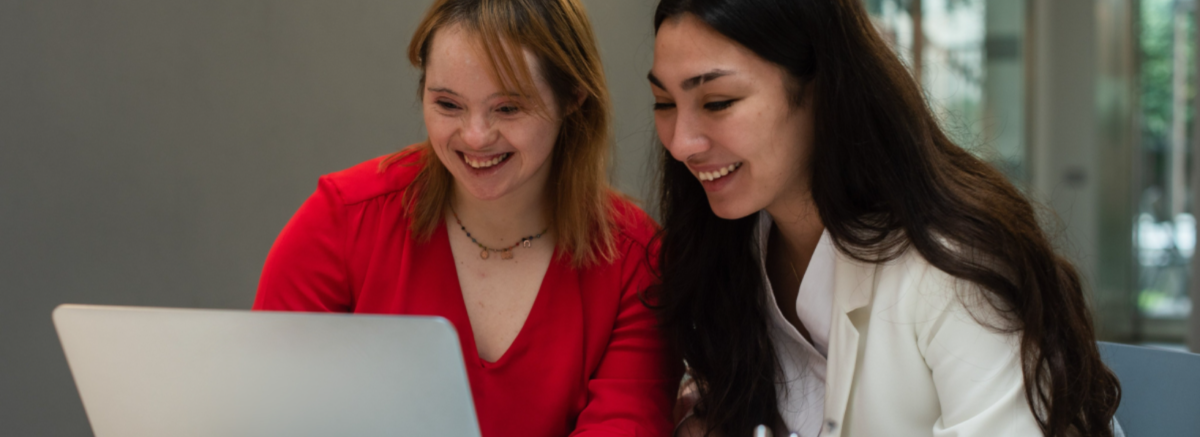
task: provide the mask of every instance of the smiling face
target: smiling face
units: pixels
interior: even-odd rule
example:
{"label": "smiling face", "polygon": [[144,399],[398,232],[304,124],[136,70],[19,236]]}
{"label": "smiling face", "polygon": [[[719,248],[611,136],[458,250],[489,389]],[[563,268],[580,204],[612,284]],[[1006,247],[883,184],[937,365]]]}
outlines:
{"label": "smiling face", "polygon": [[493,80],[490,61],[479,49],[474,36],[456,24],[437,31],[432,39],[425,68],[425,80],[422,100],[425,123],[433,151],[454,177],[456,193],[487,201],[506,199],[512,196],[541,196],[548,179],[551,157],[561,125],[561,118],[550,87],[542,76],[538,60],[527,50],[521,51],[533,75],[536,88],[547,108],[538,112],[535,98],[504,88]]}
{"label": "smiling face", "polygon": [[728,219],[741,218],[763,209],[786,208],[809,199],[806,164],[812,145],[812,122],[811,105],[797,106],[791,103],[787,74],[782,68],[759,57],[745,47],[722,35],[692,15],[687,14],[663,22],[657,33],[653,67],[650,74],[651,87],[655,97],[655,124],[660,139],[674,159],[684,163],[705,189],[711,208],[717,216]]}

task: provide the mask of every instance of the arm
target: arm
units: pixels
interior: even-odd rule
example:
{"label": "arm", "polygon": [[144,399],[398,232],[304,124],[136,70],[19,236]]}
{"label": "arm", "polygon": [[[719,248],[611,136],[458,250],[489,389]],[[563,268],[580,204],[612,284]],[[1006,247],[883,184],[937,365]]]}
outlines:
{"label": "arm", "polygon": [[345,210],[338,191],[332,182],[322,176],[314,194],[307,199],[281,232],[269,253],[262,272],[253,310],[327,312],[349,312],[352,308],[352,299],[345,260],[347,241]]}
{"label": "arm", "polygon": [[[931,267],[924,282],[932,288],[926,288],[917,329],[918,344],[931,372],[941,408],[941,417],[933,429],[933,436],[1033,436],[1042,434],[1025,397],[1019,333],[1007,333],[991,328],[1009,326],[980,294],[984,292],[976,286],[958,281]],[[957,287],[965,285],[969,288],[958,293]]]}
{"label": "arm", "polygon": [[633,248],[625,251],[622,269],[621,293],[617,317],[605,354],[596,371],[588,382],[588,403],[579,416],[573,436],[670,436],[675,424],[671,422],[672,409],[678,384],[682,375],[682,361],[671,355],[657,326],[657,320],[651,309],[643,304],[640,295],[654,281],[646,256],[646,249],[634,243]]}

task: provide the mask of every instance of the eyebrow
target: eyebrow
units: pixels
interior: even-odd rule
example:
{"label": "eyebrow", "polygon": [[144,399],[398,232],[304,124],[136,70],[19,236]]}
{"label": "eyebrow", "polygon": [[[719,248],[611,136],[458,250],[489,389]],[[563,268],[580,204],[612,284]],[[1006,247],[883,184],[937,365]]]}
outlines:
{"label": "eyebrow", "polygon": [[[446,93],[462,98],[462,96],[454,91],[448,88],[442,87],[430,87],[425,90],[432,92],[441,92]],[[521,93],[514,92],[510,92],[500,91],[502,92],[496,92],[486,98],[490,99],[500,96],[513,97],[522,97]]]}
{"label": "eyebrow", "polygon": [[450,94],[458,97],[462,96],[448,88],[440,87],[431,87],[426,90],[430,92],[441,92]]}
{"label": "eyebrow", "polygon": [[[726,76],[734,74],[733,71],[717,69],[706,73],[683,80],[680,86],[685,91],[690,90],[704,83]],[[651,73],[648,73],[648,80],[655,86],[664,90],[666,89],[658,78]]]}

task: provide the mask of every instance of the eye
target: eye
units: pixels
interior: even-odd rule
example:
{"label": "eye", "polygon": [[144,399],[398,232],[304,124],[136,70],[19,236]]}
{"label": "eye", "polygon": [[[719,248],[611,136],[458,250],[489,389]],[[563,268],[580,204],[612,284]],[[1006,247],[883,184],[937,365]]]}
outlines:
{"label": "eye", "polygon": [[706,110],[714,112],[723,110],[728,108],[738,100],[732,99],[730,100],[719,101],[706,103],[704,107]]}
{"label": "eye", "polygon": [[515,105],[504,105],[497,108],[497,111],[505,115],[511,115],[516,114],[520,112],[520,107]]}
{"label": "eye", "polygon": [[653,111],[660,111],[672,109],[676,107],[676,103],[656,102],[653,106]]}
{"label": "eye", "polygon": [[445,110],[450,111],[460,109],[459,106],[451,102],[443,100],[439,100],[435,101],[436,105]]}

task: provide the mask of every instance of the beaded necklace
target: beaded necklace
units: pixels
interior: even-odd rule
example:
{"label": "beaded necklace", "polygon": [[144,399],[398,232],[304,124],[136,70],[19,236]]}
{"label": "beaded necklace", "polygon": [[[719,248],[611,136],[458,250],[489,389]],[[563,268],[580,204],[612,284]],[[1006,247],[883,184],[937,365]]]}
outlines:
{"label": "beaded necklace", "polygon": [[524,237],[512,245],[505,248],[491,248],[477,241],[465,227],[461,222],[455,210],[451,207],[451,211],[456,223],[471,241],[482,249],[480,253],[480,258],[485,260],[489,259],[491,253],[499,253],[502,259],[507,260],[513,258],[512,250],[518,246],[528,248],[532,248],[532,241],[541,237],[548,231],[548,227],[539,232],[538,234]]}

